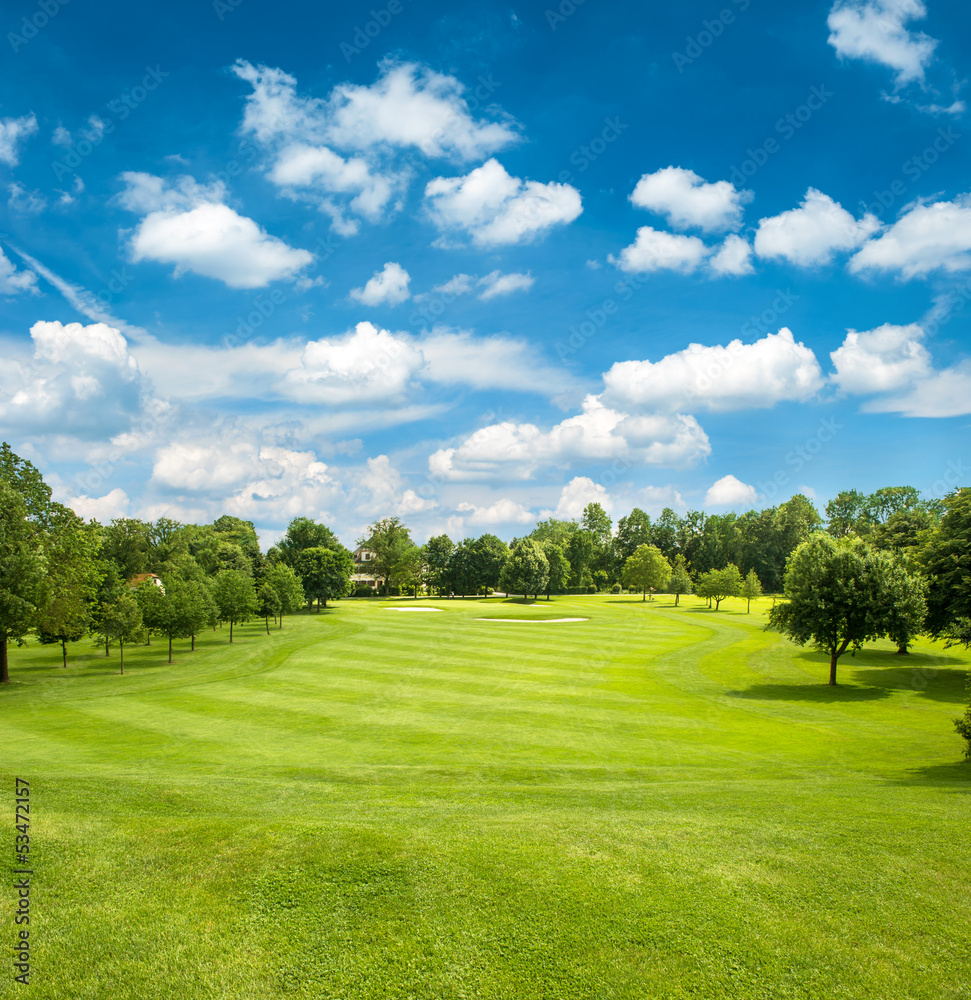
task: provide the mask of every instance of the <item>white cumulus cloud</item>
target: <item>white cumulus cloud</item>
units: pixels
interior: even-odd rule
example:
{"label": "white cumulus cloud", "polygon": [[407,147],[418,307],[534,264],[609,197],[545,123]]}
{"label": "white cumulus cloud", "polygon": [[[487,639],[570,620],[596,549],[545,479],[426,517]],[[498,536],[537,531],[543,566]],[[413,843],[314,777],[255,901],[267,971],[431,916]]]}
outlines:
{"label": "white cumulus cloud", "polygon": [[622,250],[618,259],[611,254],[607,259],[622,270],[631,273],[671,270],[689,274],[699,267],[711,251],[699,237],[667,233],[648,226],[637,228],[635,242]]}
{"label": "white cumulus cloud", "polygon": [[[238,77],[251,85],[239,131],[255,138],[265,152],[267,177],[285,196],[307,201],[331,217],[335,230],[344,236],[358,232],[361,219],[374,222],[400,209],[415,166],[403,155],[464,162],[485,157],[519,140],[519,125],[510,117],[490,107],[490,118],[474,116],[464,85],[458,79],[416,63],[401,63],[389,59],[381,63],[378,78],[372,85],[341,83],[322,99],[298,93],[296,78],[279,69],[239,60],[232,69]],[[496,88],[480,83],[472,96],[478,105]]]}
{"label": "white cumulus cloud", "polygon": [[633,204],[665,216],[671,225],[679,229],[697,227],[707,232],[738,228],[742,220],[743,206],[753,199],[753,193],[746,190],[738,191],[730,181],[707,182],[692,170],[671,166],[641,177],[630,197]]}
{"label": "white cumulus cloud", "polygon": [[502,498],[487,506],[480,506],[467,502],[458,503],[456,509],[465,514],[465,523],[474,527],[490,527],[498,525],[523,525],[535,523],[536,517],[530,510],[519,503],[507,498]]}
{"label": "white cumulus cloud", "polygon": [[745,484],[733,475],[729,474],[716,481],[707,491],[704,502],[706,506],[749,505],[755,504],[757,497],[756,491],[753,486]]}
{"label": "white cumulus cloud", "polygon": [[387,262],[381,271],[376,271],[363,288],[353,288],[349,295],[356,300],[368,306],[376,306],[382,304],[395,305],[405,301],[410,297],[409,287],[410,277],[407,271],[397,262]]}
{"label": "white cumulus cloud", "polygon": [[924,18],[927,12],[923,0],[838,0],[831,9],[827,22],[830,32],[828,41],[841,58],[859,59],[884,65],[896,71],[896,85],[923,80],[926,68],[932,60],[937,41],[923,32],[912,32],[906,26],[908,22]]}
{"label": "white cumulus cloud", "polygon": [[151,260],[175,265],[176,277],[188,271],[221,281],[231,288],[260,288],[273,281],[292,277],[313,261],[313,255],[305,250],[292,248],[283,241],[266,233],[251,219],[240,215],[219,200],[224,194],[222,185],[203,187],[190,178],[180,178],[174,185],[147,174],[122,174],[127,189],[119,196],[120,203],[129,210],[148,213],[135,228],[130,244],[132,261]]}
{"label": "white cumulus cloud", "polygon": [[40,321],[32,325],[33,356],[29,363],[10,358],[3,360],[3,391],[0,395],[0,420],[9,425],[37,434],[66,433],[85,439],[105,438],[128,429],[133,418],[142,412],[151,395],[150,388],[144,381],[125,339],[118,330],[101,323],[89,324]]}
{"label": "white cumulus cloud", "polygon": [[544,431],[532,424],[507,421],[480,428],[455,447],[441,449],[430,456],[429,470],[450,480],[530,479],[541,467],[568,467],[576,461],[608,462],[617,459],[644,464],[678,467],[690,465],[710,452],[707,436],[694,418],[681,414],[632,417],[604,406],[597,397],[587,396],[580,413]]}
{"label": "white cumulus cloud", "polygon": [[357,324],[353,332],[340,338],[322,339],[307,343],[299,366],[287,372],[277,389],[290,398],[304,402],[318,402],[336,405],[399,400],[405,395],[408,385],[425,364],[422,352],[406,341],[365,321]]}
{"label": "white cumulus cloud", "polygon": [[709,267],[713,273],[723,276],[739,276],[753,273],[751,262],[752,249],[746,240],[736,234],[730,234],[709,260]]}
{"label": "white cumulus cloud", "polygon": [[833,378],[839,388],[852,393],[875,393],[896,390],[928,375],[931,369],[930,355],[923,343],[924,330],[916,323],[904,326],[885,324],[873,330],[862,332],[849,330],[841,347],[830,354],[836,373]]}
{"label": "white cumulus cloud", "polygon": [[802,267],[828,263],[836,251],[854,250],[880,227],[879,219],[868,213],[859,221],[827,195],[810,187],[799,207],[759,221],[754,243],[755,251],[762,258],[782,258]]}
{"label": "white cumulus cloud", "polygon": [[966,270],[971,266],[971,194],[962,194],[953,200],[917,205],[909,210],[879,237],[865,244],[850,261],[849,268],[852,273],[871,271],[897,271],[905,279],[922,276],[938,270],[947,273]]}
{"label": "white cumulus cloud", "polygon": [[715,411],[770,407],[781,401],[806,401],[821,389],[824,382],[819,364],[811,349],[796,341],[788,328],[783,328],[776,334],[770,334],[748,346],[736,338],[726,346],[691,344],[684,350],[664,356],[657,362],[633,360],[615,363],[604,375],[604,401],[623,407],[667,410],[701,407]]}
{"label": "white cumulus cloud", "polygon": [[97,520],[103,524],[108,524],[112,519],[128,517],[130,505],[130,498],[124,490],[116,487],[101,497],[89,497],[84,494],[67,499],[64,503],[81,517],[87,520]]}
{"label": "white cumulus cloud", "polygon": [[425,190],[425,204],[432,221],[444,232],[461,231],[467,233],[475,245],[485,247],[525,243],[544,235],[553,227],[571,222],[581,214],[582,208],[579,192],[570,185],[553,182],[546,184],[512,177],[494,157],[462,177],[437,177],[427,183]]}
{"label": "white cumulus cloud", "polygon": [[605,487],[586,476],[573,477],[562,489],[556,508],[551,511],[543,511],[544,516],[567,520],[579,519],[587,505],[591,503],[599,503],[608,514],[613,510],[613,503]]}

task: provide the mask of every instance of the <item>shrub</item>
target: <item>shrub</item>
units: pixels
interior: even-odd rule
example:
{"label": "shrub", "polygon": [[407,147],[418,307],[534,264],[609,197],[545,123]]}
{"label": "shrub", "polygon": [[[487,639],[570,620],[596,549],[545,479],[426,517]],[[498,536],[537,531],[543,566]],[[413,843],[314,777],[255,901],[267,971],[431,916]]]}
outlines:
{"label": "shrub", "polygon": [[611,594],[622,594],[622,587],[619,583],[615,583],[610,589]]}

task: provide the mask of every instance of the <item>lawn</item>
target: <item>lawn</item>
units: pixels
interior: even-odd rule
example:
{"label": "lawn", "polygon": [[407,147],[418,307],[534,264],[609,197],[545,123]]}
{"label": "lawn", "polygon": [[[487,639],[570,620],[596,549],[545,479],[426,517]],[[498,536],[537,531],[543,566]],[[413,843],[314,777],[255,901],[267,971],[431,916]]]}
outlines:
{"label": "lawn", "polygon": [[[0,995],[61,1000],[331,998],[772,998],[971,998],[971,770],[951,721],[963,710],[968,654],[921,642],[907,658],[884,642],[840,661],[838,689],[827,687],[828,661],[761,629],[770,601],[725,601],[717,614],[697,600],[619,596],[558,598],[529,605],[496,599],[417,602],[441,613],[391,613],[382,601],[344,601],[322,613],[294,616],[267,637],[262,622],[204,635],[193,654],[179,641],[170,666],[164,642],[125,650],[125,675],[89,641],[73,645],[66,671],[58,647],[11,648],[11,685],[0,693],[8,866],[12,868],[14,778],[31,782],[31,986],[15,984],[9,958],[0,981]],[[14,879],[7,875],[3,896],[7,944],[13,946]],[[571,622],[478,620],[478,618],[585,618]]]}

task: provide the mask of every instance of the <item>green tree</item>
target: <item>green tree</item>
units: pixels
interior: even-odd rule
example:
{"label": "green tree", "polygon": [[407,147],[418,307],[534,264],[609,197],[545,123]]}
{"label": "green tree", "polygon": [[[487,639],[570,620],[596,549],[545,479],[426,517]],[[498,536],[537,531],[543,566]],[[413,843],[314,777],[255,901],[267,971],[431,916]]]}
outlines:
{"label": "green tree", "polygon": [[502,572],[501,586],[508,593],[522,593],[526,601],[530,593],[537,595],[545,590],[549,574],[549,564],[541,547],[532,539],[521,539],[513,550]]}
{"label": "green tree", "polygon": [[715,601],[715,611],[719,610],[720,602],[728,597],[742,597],[743,579],[737,566],[730,563],[726,568],[708,571],[699,577],[695,587],[695,594]]}
{"label": "green tree", "polygon": [[219,619],[219,610],[207,584],[191,578],[190,580],[180,580],[178,584],[177,596],[179,603],[179,613],[186,637],[191,638],[191,651],[194,652],[196,635],[205,628],[214,628]]}
{"label": "green tree", "polygon": [[241,570],[222,570],[214,580],[211,592],[221,620],[230,622],[229,643],[233,642],[233,625],[247,621],[255,613],[257,602],[252,578]]}
{"label": "green tree", "polygon": [[467,538],[460,541],[453,550],[450,557],[446,575],[447,585],[452,593],[457,593],[464,597],[468,593],[476,593],[478,589],[477,560],[473,539]]}
{"label": "green tree", "polygon": [[280,598],[276,590],[269,583],[265,582],[259,588],[257,595],[257,614],[265,619],[266,633],[270,634],[269,620],[272,616],[276,620],[281,608]]}
{"label": "green tree", "polygon": [[103,529],[103,556],[115,564],[122,579],[127,582],[134,576],[150,570],[148,559],[150,548],[150,525],[143,521],[133,518],[122,518],[114,520]]}
{"label": "green tree", "polygon": [[626,561],[623,568],[622,579],[625,586],[642,590],[642,600],[646,600],[647,590],[659,590],[667,585],[672,573],[671,565],[657,546],[643,544]]}
{"label": "green tree", "polygon": [[490,588],[494,590],[499,586],[502,570],[510,554],[509,546],[495,535],[486,533],[476,539],[472,545],[476,590],[482,589],[484,596]]}
{"label": "green tree", "polygon": [[836,685],[838,659],[849,647],[856,651],[866,642],[884,636],[903,617],[912,622],[919,621],[923,610],[919,587],[901,587],[901,576],[891,555],[873,548],[860,538],[833,539],[829,534],[817,534],[797,548],[790,559],[785,576],[785,600],[771,609],[767,628],[775,629],[801,645],[810,644],[830,657],[829,685]]}
{"label": "green tree", "polygon": [[654,523],[651,534],[653,544],[660,549],[663,555],[671,561],[678,549],[677,539],[680,521],[673,509],[668,507],[663,509],[661,514]]}
{"label": "green tree", "polygon": [[299,610],[306,598],[300,578],[292,567],[283,563],[278,563],[270,568],[266,575],[265,580],[276,592],[279,603],[279,628],[282,628],[284,614],[293,614]]}
{"label": "green tree", "polygon": [[354,571],[353,558],[342,545],[338,551],[320,547],[305,549],[298,556],[296,569],[301,578],[306,598],[311,605],[316,600],[318,613],[322,603],[325,608],[328,600],[335,600],[348,595],[350,588],[350,578]]}
{"label": "green tree", "polygon": [[578,528],[569,537],[566,549],[566,554],[572,570],[571,582],[573,586],[584,586],[586,579],[592,581],[591,567],[596,557],[597,540],[590,531]]}
{"label": "green tree", "polygon": [[102,616],[103,626],[107,635],[118,642],[120,657],[120,673],[124,675],[124,644],[140,641],[144,634],[141,612],[133,596],[129,593],[122,593],[112,602],[104,606]]}
{"label": "green tree", "polygon": [[861,518],[864,514],[867,499],[865,495],[855,490],[842,491],[826,504],[825,511],[828,522],[827,530],[833,537],[840,538],[859,533],[857,529]]}
{"label": "green tree", "polygon": [[392,586],[396,586],[406,550],[416,547],[410,536],[409,530],[398,517],[387,517],[373,523],[369,526],[367,535],[358,540],[358,544],[367,547],[375,553],[375,557],[371,565],[376,575],[383,577],[385,594],[389,594]]}
{"label": "green tree", "polygon": [[404,550],[399,561],[394,567],[394,578],[399,581],[399,586],[403,589],[412,590],[413,596],[417,599],[418,590],[422,583],[424,572],[424,565],[422,559],[422,549],[415,545],[410,548]]}
{"label": "green tree", "polygon": [[546,594],[548,601],[552,591],[561,592],[568,587],[571,574],[571,566],[561,546],[549,540],[541,546],[548,563],[548,574],[546,588]]}
{"label": "green tree", "polygon": [[955,640],[971,647],[971,632],[965,623],[971,619],[971,513],[971,489],[962,487],[943,499],[944,513],[924,552],[923,561],[930,586],[928,596],[927,632],[934,637]]}
{"label": "green tree", "polygon": [[679,554],[675,557],[668,588],[675,596],[675,606],[679,605],[679,598],[681,594],[690,594],[692,589],[692,581],[687,569],[684,557]]}
{"label": "green tree", "polygon": [[762,585],[754,569],[751,569],[746,576],[742,585],[741,594],[747,601],[747,613],[750,613],[750,606],[752,598],[758,598],[762,593]]}
{"label": "green tree", "polygon": [[634,508],[628,516],[618,519],[615,543],[617,554],[622,564],[643,544],[652,544],[652,527],[649,515],[639,508]]}
{"label": "green tree", "polygon": [[426,567],[427,580],[430,587],[438,590],[441,595],[444,591],[446,586],[449,561],[455,545],[446,534],[429,538],[422,550],[424,563]]}
{"label": "green tree", "polygon": [[310,548],[326,548],[335,551],[342,547],[338,538],[329,528],[306,517],[297,517],[290,522],[285,535],[272,551],[284,563],[296,569],[297,560],[300,552]]}
{"label": "green tree", "polygon": [[99,525],[88,525],[71,510],[59,504],[53,504],[44,546],[48,588],[48,599],[38,613],[35,625],[39,642],[43,644],[61,644],[62,666],[67,667],[67,642],[77,641],[87,634],[92,622],[92,613],[102,575],[98,553],[101,545]]}
{"label": "green tree", "polygon": [[576,521],[551,518],[546,520],[539,521],[534,529],[527,537],[541,545],[548,541],[552,541],[566,550],[570,537],[578,528]]}
{"label": "green tree", "polygon": [[168,596],[162,589],[154,583],[149,581],[138,585],[132,592],[140,610],[147,637],[153,634],[161,636],[166,634],[170,610]]}
{"label": "green tree", "polygon": [[21,643],[28,631],[34,626],[37,614],[46,604],[49,593],[46,574],[47,566],[39,540],[39,527],[29,519],[30,507],[21,493],[9,482],[2,478],[3,469],[0,465],[0,682],[9,683],[8,643],[11,639]]}

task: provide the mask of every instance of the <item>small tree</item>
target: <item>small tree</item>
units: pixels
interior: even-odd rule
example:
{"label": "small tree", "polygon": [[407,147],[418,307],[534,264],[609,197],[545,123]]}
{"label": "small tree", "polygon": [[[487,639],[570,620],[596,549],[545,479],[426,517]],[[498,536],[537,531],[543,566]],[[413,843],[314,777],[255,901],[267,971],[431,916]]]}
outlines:
{"label": "small tree", "polygon": [[110,604],[103,608],[102,620],[105,634],[117,641],[120,655],[120,673],[124,675],[124,643],[138,642],[145,635],[141,612],[137,603],[130,593],[122,593]]}
{"label": "small tree", "polygon": [[672,573],[671,565],[656,546],[643,544],[625,562],[622,575],[622,581],[626,587],[642,589],[642,600],[646,600],[647,590],[659,590],[667,585]]}
{"label": "small tree", "polygon": [[301,578],[305,595],[311,606],[316,599],[318,613],[322,603],[325,608],[328,600],[335,600],[347,595],[350,588],[350,577],[354,571],[353,560],[349,552],[342,547],[337,550],[320,547],[314,547],[301,551],[297,558],[297,569]]}
{"label": "small tree", "polygon": [[739,570],[735,564],[730,563],[727,567],[719,570],[711,570],[701,576],[698,581],[695,589],[697,594],[715,602],[715,611],[719,609],[720,602],[728,597],[737,597],[742,595],[743,579]]}
{"label": "small tree", "polygon": [[248,575],[239,570],[223,570],[216,576],[212,589],[212,596],[216,604],[220,618],[230,624],[229,642],[233,643],[233,628],[235,624],[247,621],[255,613],[257,604],[253,581]]}
{"label": "small tree", "polygon": [[669,589],[675,596],[675,606],[677,607],[679,603],[679,596],[682,594],[690,594],[692,587],[691,578],[687,570],[684,556],[679,553],[675,558],[674,564],[672,568],[671,577],[668,585]]}
{"label": "small tree", "polygon": [[60,643],[62,652],[62,666],[67,667],[67,642],[80,640],[87,633],[91,623],[91,614],[102,575],[97,555],[100,544],[98,525],[87,525],[71,510],[59,504],[51,504],[51,514],[44,546],[47,565],[48,599],[37,615],[36,628],[39,641],[43,644]]}
{"label": "small tree", "polygon": [[422,552],[426,573],[426,578],[430,587],[437,589],[440,594],[444,591],[449,562],[454,546],[450,538],[443,534],[429,539],[423,547]]}
{"label": "small tree", "polygon": [[549,567],[546,589],[546,597],[550,600],[551,591],[562,591],[568,586],[571,573],[571,566],[561,546],[552,541],[547,541],[541,545]]}
{"label": "small tree", "polygon": [[838,540],[819,532],[800,545],[790,558],[785,576],[785,594],[788,599],[771,608],[767,627],[781,632],[800,645],[809,643],[830,656],[829,685],[836,686],[837,660],[848,648],[859,649],[863,643],[883,636],[902,622],[920,622],[927,607],[920,582],[904,583],[900,574],[908,575],[889,553],[877,551],[856,536]]}
{"label": "small tree", "polygon": [[179,604],[179,614],[184,632],[184,637],[191,637],[191,651],[194,652],[195,637],[203,628],[212,627],[218,622],[219,610],[209,588],[205,583],[196,580],[180,581],[177,593]]}
{"label": "small tree", "polygon": [[298,575],[289,565],[278,563],[266,575],[266,583],[273,588],[277,595],[279,603],[279,628],[282,628],[283,614],[292,614],[299,610],[306,599],[301,581]]}
{"label": "small tree", "polygon": [[530,593],[537,595],[546,588],[549,575],[549,565],[547,559],[540,546],[530,539],[523,539],[517,544],[503,570],[501,584],[506,593],[522,593],[526,601]]}
{"label": "small tree", "polygon": [[750,613],[750,606],[752,598],[758,598],[762,593],[762,585],[753,567],[746,576],[743,583],[741,594],[747,601],[747,613]]}
{"label": "small tree", "polygon": [[257,594],[257,612],[259,616],[264,617],[267,635],[270,635],[269,621],[270,617],[276,618],[281,608],[280,598],[275,589],[269,583],[263,582]]}

